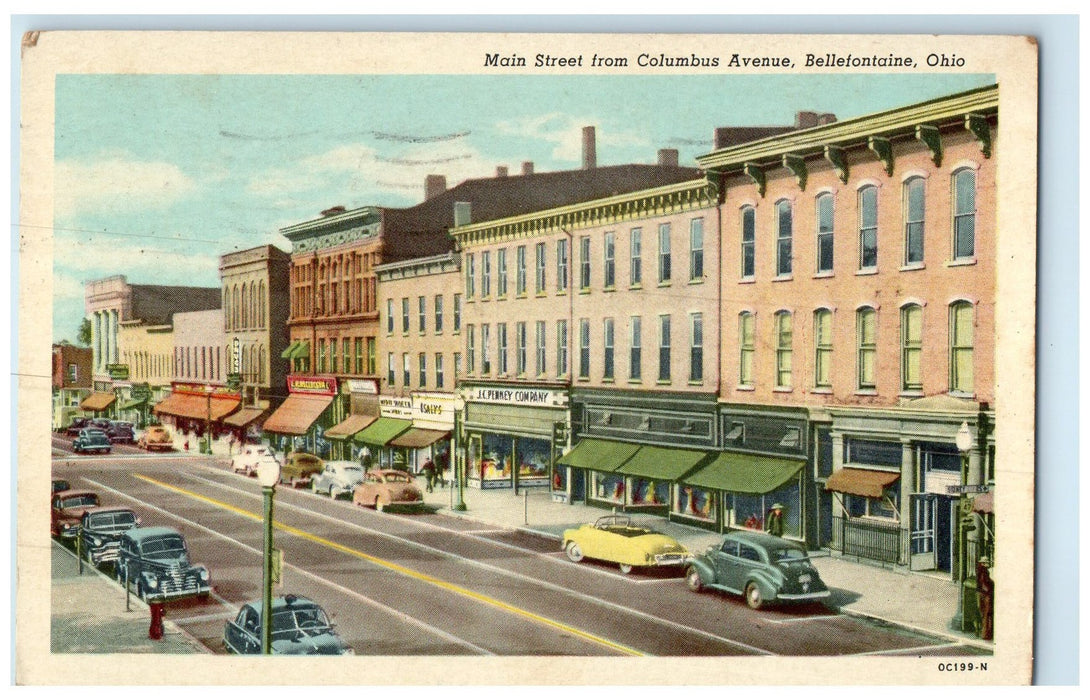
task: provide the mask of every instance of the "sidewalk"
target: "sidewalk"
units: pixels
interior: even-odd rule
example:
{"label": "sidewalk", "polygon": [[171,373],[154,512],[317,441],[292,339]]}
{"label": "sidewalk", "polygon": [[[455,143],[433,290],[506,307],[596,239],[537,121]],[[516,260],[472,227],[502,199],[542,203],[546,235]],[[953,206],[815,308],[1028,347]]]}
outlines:
{"label": "sidewalk", "polygon": [[130,611],[125,611],[125,595],[122,589],[88,564],[84,564],[82,576],[78,572],[78,563],[73,553],[54,542],[52,548],[51,627],[51,653],[147,653],[180,654],[209,653],[207,649],[185,634],[167,618],[164,623],[164,635],[160,641],[148,638],[150,615],[147,605],[134,595],[130,597]]}
{"label": "sidewalk", "polygon": [[[981,640],[974,635],[951,630],[948,626],[958,604],[957,584],[947,577],[903,572],[812,551],[811,556],[823,579],[833,592],[829,604],[845,614],[875,619],[898,626],[986,649],[993,649],[993,643]],[[493,490],[463,489],[467,511],[451,511],[451,493],[449,482],[447,487],[425,494],[425,501],[440,512],[500,526],[513,527],[559,540],[564,529],[593,521],[610,511],[585,505],[554,502],[546,489],[525,489],[517,496],[511,489]],[[722,541],[721,534],[669,521],[661,517],[632,514],[635,520],[647,520],[655,530],[671,536],[694,553],[703,552],[708,546]]]}

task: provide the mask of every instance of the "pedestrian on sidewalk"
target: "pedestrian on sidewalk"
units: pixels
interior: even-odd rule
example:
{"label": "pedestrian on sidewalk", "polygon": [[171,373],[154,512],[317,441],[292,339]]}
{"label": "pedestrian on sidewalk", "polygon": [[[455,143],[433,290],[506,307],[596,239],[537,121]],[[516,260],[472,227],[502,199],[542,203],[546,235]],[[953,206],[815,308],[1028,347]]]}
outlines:
{"label": "pedestrian on sidewalk", "polygon": [[978,600],[978,605],[980,616],[980,638],[984,640],[993,640],[994,582],[989,571],[990,559],[986,556],[979,558],[976,569],[976,576]]}
{"label": "pedestrian on sidewalk", "polygon": [[777,536],[783,536],[783,523],[782,516],[783,506],[779,503],[775,503],[771,508],[766,519],[765,530],[770,534]]}
{"label": "pedestrian on sidewalk", "polygon": [[426,482],[426,492],[433,492],[437,476],[437,469],[435,464],[429,457],[422,466],[422,470],[425,476]]}

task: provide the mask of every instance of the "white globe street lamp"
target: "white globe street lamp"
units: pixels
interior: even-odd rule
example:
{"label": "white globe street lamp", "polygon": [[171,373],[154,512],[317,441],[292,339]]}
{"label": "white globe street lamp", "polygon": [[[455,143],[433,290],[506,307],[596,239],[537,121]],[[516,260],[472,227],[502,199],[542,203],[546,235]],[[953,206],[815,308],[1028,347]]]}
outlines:
{"label": "white globe street lamp", "polygon": [[257,478],[262,488],[264,504],[263,588],[262,607],[261,653],[266,655],[271,653],[272,566],[273,534],[273,498],[276,485],[280,479],[281,468],[279,462],[273,458],[260,461],[257,468]]}

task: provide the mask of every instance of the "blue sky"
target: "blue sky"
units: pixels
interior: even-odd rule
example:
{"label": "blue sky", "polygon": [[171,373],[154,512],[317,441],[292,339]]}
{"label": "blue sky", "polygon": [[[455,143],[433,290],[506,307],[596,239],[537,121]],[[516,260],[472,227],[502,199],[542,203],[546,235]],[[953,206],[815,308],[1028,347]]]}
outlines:
{"label": "blue sky", "polygon": [[83,312],[84,282],[124,273],[131,283],[218,286],[218,257],[224,253],[269,243],[291,250],[278,228],[314,218],[328,206],[410,206],[422,200],[425,175],[444,174],[450,187],[468,178],[491,176],[500,164],[518,174],[522,161],[533,161],[537,172],[580,168],[581,127],[596,126],[598,164],[653,163],[659,148],[678,148],[682,165],[695,165],[695,156],[709,152],[715,126],[791,124],[798,109],[835,113],[841,120],[993,83],[992,75],[921,75],[753,76],[588,76],[340,75],[331,76],[151,75],[60,75],[56,83],[54,254],[55,284],[53,338],[74,340]]}

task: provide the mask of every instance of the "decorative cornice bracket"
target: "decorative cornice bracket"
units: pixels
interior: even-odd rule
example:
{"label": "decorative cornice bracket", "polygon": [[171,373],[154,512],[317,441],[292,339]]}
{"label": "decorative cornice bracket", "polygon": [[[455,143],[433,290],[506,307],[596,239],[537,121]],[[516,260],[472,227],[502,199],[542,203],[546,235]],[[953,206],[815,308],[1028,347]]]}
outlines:
{"label": "decorative cornice bracket", "polygon": [[762,167],[755,163],[746,162],[743,167],[743,172],[752,179],[757,188],[758,194],[763,198],[765,194],[766,184],[766,180],[764,171]]}
{"label": "decorative cornice bracket", "polygon": [[937,126],[922,124],[916,126],[915,131],[916,138],[927,146],[931,152],[932,156],[932,160],[936,167],[940,167],[943,155],[940,132]]}
{"label": "decorative cornice bracket", "polygon": [[894,168],[894,157],[891,143],[888,138],[870,136],[867,143],[868,149],[874,152],[883,165],[887,175],[892,176]]}
{"label": "decorative cornice bracket", "polygon": [[849,168],[844,149],[836,146],[825,145],[823,150],[825,158],[832,164],[838,176],[842,183],[846,184],[849,177]]}
{"label": "decorative cornice bracket", "polygon": [[978,114],[971,113],[965,115],[965,128],[971,132],[980,142],[982,154],[986,158],[990,158],[991,154],[991,132],[986,116]]}
{"label": "decorative cornice bracket", "polygon": [[784,154],[782,157],[783,166],[788,169],[794,174],[800,190],[805,190],[807,178],[807,167],[803,157],[795,154]]}

